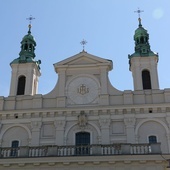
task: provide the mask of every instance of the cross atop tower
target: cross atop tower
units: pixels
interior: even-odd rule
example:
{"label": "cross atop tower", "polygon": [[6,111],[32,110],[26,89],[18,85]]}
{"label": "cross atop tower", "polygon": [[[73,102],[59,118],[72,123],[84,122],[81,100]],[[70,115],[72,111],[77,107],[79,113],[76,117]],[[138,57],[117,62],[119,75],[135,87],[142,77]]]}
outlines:
{"label": "cross atop tower", "polygon": [[33,18],[31,14],[30,17],[29,17],[25,19],[29,20],[29,24],[31,24],[31,21],[35,19],[34,16]]}
{"label": "cross atop tower", "polygon": [[33,18],[31,14],[30,17],[29,17],[25,19],[29,20],[29,22],[28,29],[29,27],[28,33],[30,34],[31,33],[31,29],[32,25],[31,24],[32,20],[36,19],[34,17]]}
{"label": "cross atop tower", "polygon": [[140,13],[145,12],[142,10],[140,10],[139,7],[137,11],[133,11],[139,14],[138,15],[139,27],[142,27],[140,15]]}
{"label": "cross atop tower", "polygon": [[142,9],[141,11],[138,7],[138,10],[133,12],[138,13],[138,17],[140,18],[140,13],[144,12]]}

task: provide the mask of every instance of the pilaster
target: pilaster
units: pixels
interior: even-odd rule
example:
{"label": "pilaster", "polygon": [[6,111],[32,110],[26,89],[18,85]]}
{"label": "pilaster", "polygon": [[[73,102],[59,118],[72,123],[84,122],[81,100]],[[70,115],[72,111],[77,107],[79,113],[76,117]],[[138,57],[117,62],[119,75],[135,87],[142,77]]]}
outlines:
{"label": "pilaster", "polygon": [[66,76],[66,72],[65,74],[66,69],[64,68],[60,69],[60,71],[58,73],[59,79],[58,83],[59,81],[59,96],[62,97],[60,96],[65,96],[65,88]]}
{"label": "pilaster", "polygon": [[101,130],[101,143],[104,144],[110,144],[110,125],[111,121],[109,117],[100,117],[99,122]]}
{"label": "pilaster", "polygon": [[40,142],[40,132],[42,124],[42,122],[38,121],[33,121],[31,122],[32,136],[31,145],[34,146],[39,146]]}
{"label": "pilaster", "polygon": [[127,143],[135,143],[135,127],[136,119],[132,117],[128,117],[130,118],[124,118],[124,121],[126,129]]}
{"label": "pilaster", "polygon": [[[166,134],[168,146],[169,151],[170,153],[170,133],[168,134]],[[166,120],[169,128],[170,130],[170,117],[166,117]]]}
{"label": "pilaster", "polygon": [[100,67],[100,71],[101,81],[101,94],[107,94],[108,92],[108,88],[107,81],[108,83],[107,72],[107,67],[105,66],[106,67],[102,66],[104,67]]}
{"label": "pilaster", "polygon": [[152,89],[159,89],[159,82],[158,78],[157,65],[157,58],[155,57],[153,57],[151,61],[151,75]]}
{"label": "pilaster", "polygon": [[64,119],[65,118],[60,118],[62,119],[55,120],[54,123],[56,130],[56,136],[55,143],[56,145],[60,145],[60,146],[64,145],[64,133],[66,122]]}

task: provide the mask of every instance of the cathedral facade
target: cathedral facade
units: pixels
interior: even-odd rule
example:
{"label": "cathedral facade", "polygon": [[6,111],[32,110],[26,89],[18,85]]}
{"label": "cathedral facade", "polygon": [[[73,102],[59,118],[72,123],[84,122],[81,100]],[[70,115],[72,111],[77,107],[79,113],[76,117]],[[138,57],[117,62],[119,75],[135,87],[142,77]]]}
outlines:
{"label": "cathedral facade", "polygon": [[158,59],[158,55],[151,50],[149,42],[149,34],[143,27],[139,17],[139,25],[135,32],[134,38],[135,44],[135,50],[133,54],[129,56],[129,67],[133,77],[134,91],[130,90],[120,91],[113,87],[108,78],[108,72],[112,70],[113,66],[112,61],[90,54],[83,50],[83,51],[60,62],[54,64],[55,71],[58,76],[58,82],[52,91],[45,95],[37,94],[38,85],[38,81],[41,74],[40,68],[41,60],[35,60],[35,51],[36,43],[31,33],[31,25],[29,25],[28,34],[24,36],[21,42],[21,50],[18,58],[14,59],[10,64],[12,70],[10,90],[8,97],[0,96],[0,169],[27,169],[72,170],[83,170],[87,169],[92,170],[159,170],[169,169],[170,137],[170,89],[160,90],[157,69]]}

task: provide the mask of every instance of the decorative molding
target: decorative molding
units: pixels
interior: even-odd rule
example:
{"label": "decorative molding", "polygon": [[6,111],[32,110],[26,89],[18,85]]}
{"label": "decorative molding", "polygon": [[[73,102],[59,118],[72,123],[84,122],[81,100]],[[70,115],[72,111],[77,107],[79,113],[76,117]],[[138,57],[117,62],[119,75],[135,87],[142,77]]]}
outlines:
{"label": "decorative molding", "polygon": [[166,117],[166,119],[169,129],[170,127],[170,117]]}
{"label": "decorative molding", "polygon": [[79,115],[78,116],[78,124],[81,130],[84,131],[85,127],[86,128],[88,120],[87,121],[87,116],[84,111],[81,111]]}
{"label": "decorative molding", "polygon": [[[81,108],[77,110],[78,109],[70,108],[66,108],[64,109],[58,110],[50,109],[45,111],[45,109],[44,109],[40,111],[34,111],[36,112],[26,110],[25,112],[17,110],[13,111],[10,111],[10,112],[6,114],[0,113],[0,116],[2,120],[14,120],[19,122],[22,120],[20,119],[41,118],[51,118],[52,122],[54,119],[54,118],[58,116],[73,115],[78,112],[79,113],[81,112]],[[141,113],[144,114],[165,113],[165,114],[170,112],[170,107],[165,106],[153,107],[148,105],[147,107],[143,107],[143,109],[140,105],[140,107],[133,108],[135,107],[116,107],[112,108],[105,106],[103,106],[102,110],[98,108],[98,106],[92,109],[86,109],[86,114],[95,115],[105,115],[106,113],[111,115],[120,114],[118,115],[128,114],[132,114],[130,113],[137,114]],[[15,117],[15,115],[18,115],[18,118]],[[167,115],[163,115],[164,118]],[[149,112],[152,110],[152,113]]]}
{"label": "decorative molding", "polygon": [[38,121],[32,121],[31,124],[31,129],[34,130],[40,130],[41,126],[42,126],[42,122]]}
{"label": "decorative molding", "polygon": [[30,140],[32,136],[30,130],[26,125],[20,124],[14,124],[16,125],[12,125],[8,127],[2,131],[1,130],[0,137],[0,141],[3,137],[3,136],[8,129],[15,127],[20,127],[24,128],[27,132]]}
{"label": "decorative molding", "polygon": [[154,121],[161,124],[165,129],[166,130],[166,134],[169,134],[169,129],[166,123],[159,119],[153,118],[147,118],[149,119],[144,119],[139,122],[136,126],[135,131],[135,135],[139,134],[138,133],[138,129],[139,131],[140,126],[146,122],[150,121]]}
{"label": "decorative molding", "polygon": [[64,130],[66,123],[66,121],[64,120],[58,120],[54,121],[55,128],[58,130]]}
{"label": "decorative molding", "polygon": [[134,127],[136,122],[136,119],[131,117],[132,118],[126,118],[125,117],[124,122],[126,126],[127,127]]}
{"label": "decorative molding", "polygon": [[69,105],[76,104],[88,104],[93,103],[93,104],[97,102],[98,97],[99,93],[99,89],[100,85],[98,81],[95,77],[96,76],[91,76],[87,74],[82,74],[75,77],[74,75],[67,83],[66,88],[67,94],[66,94],[68,99],[67,101]]}
{"label": "decorative molding", "polygon": [[99,122],[101,128],[109,128],[110,126],[111,120],[106,118],[102,119],[100,119]]}

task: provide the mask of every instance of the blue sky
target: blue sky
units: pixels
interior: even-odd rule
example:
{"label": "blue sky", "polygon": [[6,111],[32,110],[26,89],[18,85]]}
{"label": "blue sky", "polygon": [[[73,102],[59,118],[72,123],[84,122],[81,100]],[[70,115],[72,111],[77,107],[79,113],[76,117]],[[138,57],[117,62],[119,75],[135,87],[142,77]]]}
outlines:
{"label": "blue sky", "polygon": [[28,22],[27,18],[31,15],[36,18],[32,23],[32,34],[35,38],[37,43],[36,51],[36,59],[42,61],[41,68],[42,75],[39,80],[39,93],[45,94],[51,91],[54,87],[57,81],[57,75],[54,70],[53,64],[76,54],[82,51],[82,47],[79,42],[84,39],[88,42],[85,49],[88,53],[104,58],[109,59],[113,61],[113,70],[109,74],[110,81],[114,87],[120,90],[133,90],[133,81],[131,72],[129,71],[128,58],[128,54],[132,54],[134,51],[134,42],[133,37],[135,29],[138,27],[138,15],[133,12],[139,8],[144,11],[141,15],[143,28],[144,26],[150,35],[150,44],[153,51],[159,53],[158,71],[160,88],[162,89],[170,87],[170,79],[169,75],[170,71],[170,55],[169,51],[170,47],[170,36],[169,32],[170,24],[170,0],[28,0],[0,0],[0,7],[1,25],[0,29],[1,35],[1,49],[0,53],[1,57],[0,70],[0,96],[8,96],[9,92],[11,76],[11,69],[9,64],[13,59],[17,58],[20,51],[20,43],[23,36],[27,34],[28,28]]}

